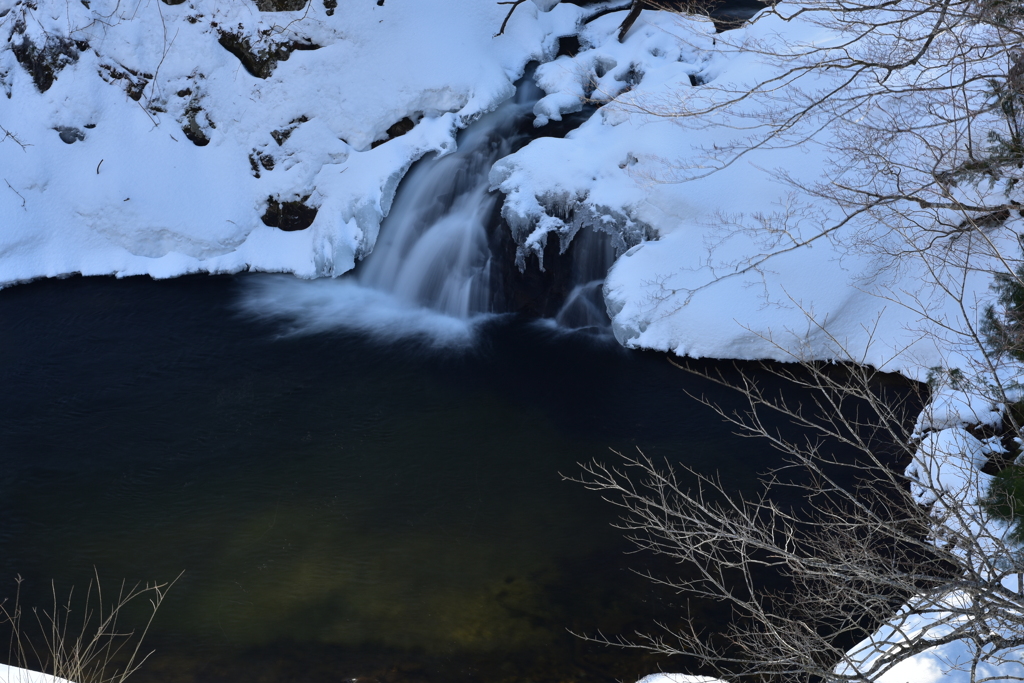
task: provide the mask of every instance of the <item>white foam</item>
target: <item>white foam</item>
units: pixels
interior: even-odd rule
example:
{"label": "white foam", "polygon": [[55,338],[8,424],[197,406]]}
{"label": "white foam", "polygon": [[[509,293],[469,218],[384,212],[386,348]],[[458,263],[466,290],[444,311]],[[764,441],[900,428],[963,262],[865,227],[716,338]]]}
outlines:
{"label": "white foam", "polygon": [[282,322],[285,335],[299,335],[343,331],[354,331],[388,341],[418,337],[434,346],[467,346],[473,343],[478,324],[491,316],[481,315],[465,318],[456,317],[416,305],[390,293],[362,286],[352,278],[304,280],[284,275],[261,275],[247,278],[244,282],[240,306],[243,312],[256,318]]}

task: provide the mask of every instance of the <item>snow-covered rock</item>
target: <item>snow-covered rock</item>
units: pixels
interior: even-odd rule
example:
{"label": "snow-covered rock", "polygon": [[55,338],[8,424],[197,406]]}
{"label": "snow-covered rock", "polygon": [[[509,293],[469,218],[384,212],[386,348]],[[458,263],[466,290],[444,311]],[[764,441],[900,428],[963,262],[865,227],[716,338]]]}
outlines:
{"label": "snow-covered rock", "polygon": [[[0,285],[67,273],[172,276],[195,271],[230,272],[248,269],[291,272],[303,277],[339,275],[371,249],[400,179],[415,159],[427,153],[444,154],[455,147],[455,132],[511,95],[527,61],[553,58],[558,36],[572,33],[581,9],[567,4],[541,14],[532,4],[518,8],[503,36],[493,37],[507,9],[492,2],[467,4],[436,0],[390,0],[386,3],[307,0],[297,11],[263,12],[254,3],[202,0],[174,3],[150,0],[126,4],[111,0],[67,3],[0,0],[0,35],[9,44],[0,50],[0,169]],[[306,229],[286,231],[260,221],[269,203],[304,211]]]}

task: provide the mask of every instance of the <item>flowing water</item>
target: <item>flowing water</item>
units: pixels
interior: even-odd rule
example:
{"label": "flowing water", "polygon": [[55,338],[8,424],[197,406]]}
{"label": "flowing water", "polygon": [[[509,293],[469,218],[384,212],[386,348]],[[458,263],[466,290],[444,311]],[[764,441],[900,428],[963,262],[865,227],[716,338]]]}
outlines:
{"label": "flowing water", "polygon": [[601,292],[603,280],[616,255],[608,234],[581,228],[560,263],[549,263],[558,273],[539,274],[534,261],[526,274],[515,273],[514,258],[506,251],[511,245],[508,228],[500,218],[500,193],[490,190],[488,176],[492,164],[540,135],[562,134],[581,123],[595,111],[590,107],[575,115],[567,115],[557,128],[534,129],[532,109],[543,93],[533,82],[531,69],[518,84],[516,95],[460,133],[456,151],[441,157],[429,156],[416,162],[403,179],[371,255],[359,263],[354,273],[336,279],[306,282],[289,277],[263,278],[247,283],[243,301],[250,315],[287,324],[292,332],[304,333],[336,329],[357,330],[388,340],[420,336],[439,346],[472,344],[477,325],[491,316],[525,308],[514,301],[520,292],[504,293],[529,277],[558,278],[558,285],[542,282],[543,296],[551,301],[549,322],[564,330],[589,329],[611,337]]}
{"label": "flowing water", "polygon": [[360,265],[355,279],[361,286],[389,293],[404,303],[422,306],[456,318],[468,319],[477,314],[490,312],[490,263],[489,232],[495,227],[494,214],[500,194],[489,191],[488,174],[493,163],[518,148],[527,140],[523,125],[542,93],[527,74],[517,89],[516,96],[471,125],[459,138],[457,150],[450,155],[421,161],[406,176],[372,253]]}

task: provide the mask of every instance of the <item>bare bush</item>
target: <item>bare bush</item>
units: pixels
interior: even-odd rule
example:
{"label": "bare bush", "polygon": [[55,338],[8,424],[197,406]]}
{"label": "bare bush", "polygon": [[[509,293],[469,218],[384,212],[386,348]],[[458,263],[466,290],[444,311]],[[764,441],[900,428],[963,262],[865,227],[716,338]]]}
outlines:
{"label": "bare bush", "polygon": [[[140,667],[153,652],[143,652],[142,644],[156,614],[174,582],[127,585],[123,581],[112,600],[106,601],[97,574],[90,583],[82,600],[76,599],[72,590],[65,599],[59,598],[55,587],[51,587],[52,603],[48,608],[24,608],[20,602],[22,578],[18,576],[16,596],[0,603],[0,624],[9,630],[7,661],[14,667],[47,673],[55,678],[76,683],[122,683]],[[125,613],[140,603],[146,604],[145,610],[148,614],[140,628],[124,628]]]}
{"label": "bare bush", "polygon": [[[746,435],[770,440],[804,476],[794,480],[785,469],[768,476],[762,496],[739,500],[718,478],[653,462],[641,453],[623,456],[617,465],[590,463],[580,481],[622,509],[622,527],[640,548],[673,558],[681,564],[681,577],[651,576],[652,580],[681,595],[716,601],[735,616],[726,634],[703,634],[686,614],[678,625],[662,624],[656,632],[601,642],[696,658],[704,671],[723,677],[805,681],[873,681],[914,655],[942,646],[958,645],[945,661],[946,671],[963,670],[975,682],[985,681],[1000,664],[1001,680],[1023,675],[1018,649],[1024,645],[1024,560],[1016,537],[1007,533],[1006,512],[981,503],[988,477],[979,471],[982,442],[961,428],[908,436],[905,404],[879,389],[878,375],[868,367],[807,363],[778,371],[788,382],[813,394],[808,405],[765,390],[750,376],[737,388],[750,400],[748,411],[719,413]],[[786,438],[768,425],[768,413],[785,416],[802,429],[802,438]],[[792,509],[774,501],[772,492],[796,485],[805,503]],[[787,588],[769,590],[759,581],[766,570],[786,577]],[[855,462],[837,459],[830,450],[837,445],[854,448],[859,456]],[[721,374],[707,378],[726,384]]]}

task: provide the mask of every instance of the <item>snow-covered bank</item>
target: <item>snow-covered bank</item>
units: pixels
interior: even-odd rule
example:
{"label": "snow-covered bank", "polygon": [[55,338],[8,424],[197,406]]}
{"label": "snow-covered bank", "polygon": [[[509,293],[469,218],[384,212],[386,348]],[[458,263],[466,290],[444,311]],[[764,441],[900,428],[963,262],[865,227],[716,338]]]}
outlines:
{"label": "snow-covered bank", "polygon": [[[558,36],[572,33],[581,10],[568,4],[542,14],[530,2],[520,8],[502,36],[493,38],[507,10],[491,1],[466,5],[439,0],[338,3],[312,0],[298,11],[262,12],[250,3],[91,0],[81,3],[1,1],[0,22],[7,45],[0,52],[0,105],[2,189],[0,196],[0,285],[68,273],[173,276],[191,272],[282,271],[308,277],[340,275],[371,250],[400,179],[418,156],[453,150],[456,131],[511,96],[527,61],[553,58]],[[268,204],[283,204],[276,222],[290,231],[263,224]]]}
{"label": "snow-covered bank", "polygon": [[25,669],[0,664],[0,683],[69,683],[63,679],[42,673]]}
{"label": "snow-covered bank", "polygon": [[[808,184],[820,179],[832,153],[828,129],[803,145],[787,140],[752,150],[730,163],[738,138],[768,124],[757,112],[764,103],[750,102],[698,120],[672,118],[673,104],[711,84],[705,107],[784,69],[762,53],[781,39],[822,45],[839,39],[804,21],[784,22],[772,17],[716,37],[707,19],[650,13],[634,26],[623,45],[616,40],[617,14],[594,21],[580,35],[589,48],[573,58],[563,56],[539,68],[536,80],[549,93],[536,107],[541,120],[578,108],[582,96],[610,100],[596,116],[564,139],[542,138],[495,165],[491,181],[508,196],[503,210],[521,245],[520,258],[538,256],[548,236],[567,242],[582,225],[614,233],[626,254],[614,265],[604,289],[616,336],[626,347],[658,349],[694,357],[793,360],[816,358],[850,358],[921,380],[936,365],[966,365],[974,354],[941,328],[963,328],[958,304],[929,282],[926,264],[908,259],[893,267],[884,254],[884,230],[818,236],[826,225],[840,221],[844,214],[828,201],[801,196],[784,177]],[[977,301],[989,299],[990,274],[970,273],[965,297]],[[797,84],[803,90],[828,85],[826,77],[814,74]],[[1009,224],[999,238],[1012,251],[1014,228]],[[926,310],[935,324],[922,328]]]}

